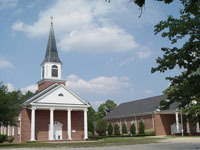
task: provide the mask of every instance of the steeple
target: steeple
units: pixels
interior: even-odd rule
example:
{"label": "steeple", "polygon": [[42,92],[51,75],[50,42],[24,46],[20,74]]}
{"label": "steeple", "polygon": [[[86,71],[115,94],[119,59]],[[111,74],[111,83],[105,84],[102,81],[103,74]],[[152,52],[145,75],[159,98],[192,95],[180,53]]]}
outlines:
{"label": "steeple", "polygon": [[53,22],[51,20],[51,23],[49,35],[48,41],[47,45],[45,58],[43,62],[41,63],[50,62],[62,63],[59,58],[57,50],[56,42],[54,32],[53,26]]}
{"label": "steeple", "polygon": [[[45,57],[41,65],[41,79],[42,80],[38,81],[38,90],[40,91],[55,83],[62,84],[66,85],[65,84],[66,81],[64,80],[62,80],[62,63],[59,58],[58,55],[57,46],[56,48],[56,43],[53,26],[53,22],[51,20],[51,23],[49,35],[48,40]],[[52,20],[52,17],[51,18]]]}

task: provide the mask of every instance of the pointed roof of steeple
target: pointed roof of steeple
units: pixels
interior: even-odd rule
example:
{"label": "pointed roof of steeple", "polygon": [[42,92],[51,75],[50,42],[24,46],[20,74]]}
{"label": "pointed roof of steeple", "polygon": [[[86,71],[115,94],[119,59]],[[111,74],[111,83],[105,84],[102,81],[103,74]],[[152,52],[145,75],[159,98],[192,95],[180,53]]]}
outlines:
{"label": "pointed roof of steeple", "polygon": [[45,58],[43,62],[43,63],[48,62],[53,62],[62,63],[59,58],[57,50],[56,42],[54,32],[53,26],[53,22],[51,22],[50,30],[49,34],[48,43],[47,45]]}

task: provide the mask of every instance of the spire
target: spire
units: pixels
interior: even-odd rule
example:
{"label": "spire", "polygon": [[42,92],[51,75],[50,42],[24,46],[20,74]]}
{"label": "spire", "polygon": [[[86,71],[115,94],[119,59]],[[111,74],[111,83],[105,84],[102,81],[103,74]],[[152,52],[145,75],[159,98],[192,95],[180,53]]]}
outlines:
{"label": "spire", "polygon": [[53,23],[52,21],[53,17],[51,17],[51,23],[49,35],[48,42],[47,46],[46,51],[45,59],[44,59],[43,63],[48,62],[54,62],[61,63],[60,58],[59,60],[57,49],[56,42],[54,34]]}

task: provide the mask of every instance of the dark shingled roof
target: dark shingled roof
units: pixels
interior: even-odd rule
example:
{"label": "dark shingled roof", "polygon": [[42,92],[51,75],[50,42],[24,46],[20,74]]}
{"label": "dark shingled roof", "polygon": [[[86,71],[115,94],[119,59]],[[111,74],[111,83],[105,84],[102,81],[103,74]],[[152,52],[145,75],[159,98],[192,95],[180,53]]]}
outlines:
{"label": "dark shingled roof", "polygon": [[58,86],[58,84],[56,83],[51,85],[50,85],[46,88],[40,91],[33,94],[25,99],[24,104],[24,105],[28,105],[32,102],[39,97],[40,97],[50,91]]}
{"label": "dark shingled roof", "polygon": [[[129,102],[123,103],[121,104],[112,111],[105,116],[104,119],[106,120],[118,118],[121,118],[136,115],[143,114],[147,113],[145,114],[151,113],[155,111],[159,105],[161,100],[167,100],[167,96],[165,95],[159,95],[161,96],[157,96],[143,99]],[[175,110],[177,107],[178,106],[177,103],[175,103],[170,106],[169,110]]]}
{"label": "dark shingled roof", "polygon": [[49,34],[48,43],[47,45],[45,58],[43,62],[43,63],[46,62],[54,62],[61,63],[60,58],[59,60],[57,49],[56,42],[54,34],[53,23],[51,23],[50,31]]}

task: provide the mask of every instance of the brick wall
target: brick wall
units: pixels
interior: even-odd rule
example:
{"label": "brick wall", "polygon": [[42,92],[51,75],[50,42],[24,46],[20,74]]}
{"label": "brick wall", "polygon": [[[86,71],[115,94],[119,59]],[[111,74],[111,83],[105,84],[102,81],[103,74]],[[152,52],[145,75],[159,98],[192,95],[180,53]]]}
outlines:
{"label": "brick wall", "polygon": [[40,91],[55,83],[61,84],[65,85],[65,82],[59,82],[49,81],[45,81],[39,84],[38,85],[38,91]]}
{"label": "brick wall", "polygon": [[123,125],[123,124],[126,120],[127,125],[127,129],[129,133],[130,132],[131,122],[134,121],[135,121],[136,125],[136,129],[138,132],[139,128],[139,124],[140,120],[142,120],[143,118],[145,126],[145,130],[152,129],[153,129],[152,116],[152,114],[149,114],[147,115],[136,116],[124,118],[118,119],[107,120],[107,123],[111,123],[113,125],[113,129],[114,129],[114,125],[118,122],[120,123],[121,121],[121,130]]}
{"label": "brick wall", "polygon": [[175,114],[156,114],[155,117],[155,131],[156,135],[171,135],[171,125],[175,123]]}
{"label": "brick wall", "polygon": [[77,132],[72,132],[72,139],[75,140],[80,140],[84,139],[84,112],[82,111],[72,111],[71,114],[72,120],[71,129],[76,131]]}
{"label": "brick wall", "polygon": [[[31,136],[31,111],[27,109],[22,109],[21,112],[21,122],[22,120],[21,125],[21,140],[22,142],[29,141]],[[18,131],[16,130],[15,130],[16,132]]]}

